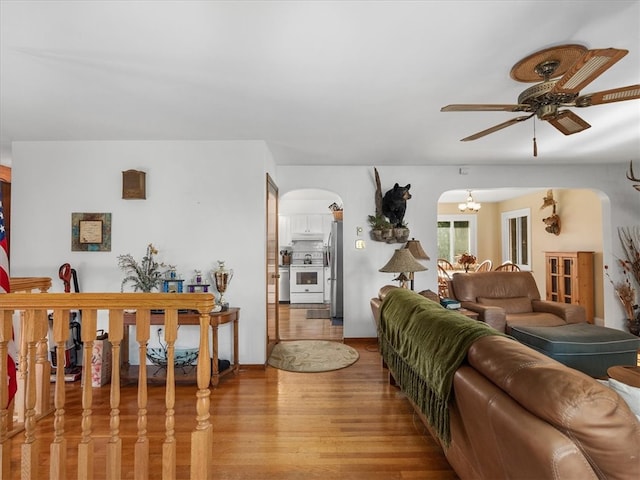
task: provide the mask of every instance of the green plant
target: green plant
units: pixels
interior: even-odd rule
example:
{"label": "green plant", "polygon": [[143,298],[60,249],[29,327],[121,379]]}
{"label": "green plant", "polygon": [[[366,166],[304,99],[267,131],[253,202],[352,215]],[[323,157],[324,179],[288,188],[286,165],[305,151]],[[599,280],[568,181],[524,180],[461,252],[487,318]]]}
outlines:
{"label": "green plant", "polygon": [[384,216],[380,215],[369,215],[368,220],[369,224],[373,230],[382,230],[394,228],[391,224]]}
{"label": "green plant", "polygon": [[125,285],[129,282],[133,283],[134,291],[151,292],[154,288],[158,288],[160,284],[162,275],[158,267],[164,267],[164,264],[156,262],[153,257],[159,252],[151,243],[147,247],[146,254],[143,258],[140,264],[129,254],[121,255],[118,256],[118,266],[124,271],[126,275],[121,284],[121,291],[123,291]]}

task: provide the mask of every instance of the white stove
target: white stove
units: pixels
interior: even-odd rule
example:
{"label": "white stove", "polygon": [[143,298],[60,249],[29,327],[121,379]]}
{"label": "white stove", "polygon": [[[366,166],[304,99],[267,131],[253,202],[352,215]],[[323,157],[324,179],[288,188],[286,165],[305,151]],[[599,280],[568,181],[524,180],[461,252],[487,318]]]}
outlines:
{"label": "white stove", "polygon": [[290,271],[290,303],[324,303],[324,251],[293,251]]}

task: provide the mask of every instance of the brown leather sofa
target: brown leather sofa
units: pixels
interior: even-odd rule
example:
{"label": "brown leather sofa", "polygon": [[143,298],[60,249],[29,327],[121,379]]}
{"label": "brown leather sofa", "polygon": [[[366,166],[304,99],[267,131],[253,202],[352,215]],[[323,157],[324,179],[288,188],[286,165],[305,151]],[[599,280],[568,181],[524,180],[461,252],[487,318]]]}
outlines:
{"label": "brown leather sofa", "polygon": [[460,302],[462,307],[475,312],[479,313],[479,320],[483,321],[499,331],[509,333],[511,325],[532,326],[558,326],[570,323],[577,323],[586,322],[586,313],[583,306],[542,300],[534,278],[531,272],[512,272],[492,271],[490,272],[464,273],[454,273],[450,285],[450,294]]}
{"label": "brown leather sofa", "polygon": [[[447,445],[440,441],[447,459],[461,479],[564,479],[640,479],[640,424],[627,405],[616,393],[595,380],[503,335],[491,335],[473,341],[464,360],[453,375],[452,392],[448,405],[450,432],[450,441]],[[396,287],[386,286],[370,301],[380,334],[384,335],[384,322],[397,322],[382,306],[384,298]],[[425,297],[416,294],[409,300],[419,306],[411,311],[422,310],[421,302],[433,303],[428,316],[461,315],[447,311]],[[410,344],[416,336],[414,331],[398,338],[380,338],[381,352],[383,343],[388,342],[394,350],[399,342],[409,342],[411,350],[421,346]],[[417,370],[410,357],[403,359],[402,372],[390,370],[390,380],[396,380],[411,369]],[[406,393],[413,387],[396,382],[416,408],[418,400]],[[428,412],[416,410],[436,439],[433,429],[426,420]],[[383,358],[384,363],[391,365],[388,358]]]}

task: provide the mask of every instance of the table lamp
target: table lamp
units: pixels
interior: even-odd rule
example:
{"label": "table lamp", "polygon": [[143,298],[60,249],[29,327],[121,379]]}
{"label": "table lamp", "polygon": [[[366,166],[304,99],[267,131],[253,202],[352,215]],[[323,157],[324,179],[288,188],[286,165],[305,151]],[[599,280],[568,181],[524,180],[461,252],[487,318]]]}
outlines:
{"label": "table lamp", "polygon": [[[420,260],[430,260],[430,257],[426,253],[422,247],[419,240],[413,238],[407,242],[404,248],[409,250],[415,259]],[[411,290],[414,290],[414,272],[409,272],[410,285]]]}
{"label": "table lamp", "polygon": [[422,265],[414,258],[409,249],[405,248],[395,250],[393,255],[386,265],[379,269],[380,272],[384,272],[399,273],[400,275],[394,279],[400,281],[400,287],[407,288],[407,280],[411,279],[406,274],[412,275],[414,272],[427,270],[427,268]]}

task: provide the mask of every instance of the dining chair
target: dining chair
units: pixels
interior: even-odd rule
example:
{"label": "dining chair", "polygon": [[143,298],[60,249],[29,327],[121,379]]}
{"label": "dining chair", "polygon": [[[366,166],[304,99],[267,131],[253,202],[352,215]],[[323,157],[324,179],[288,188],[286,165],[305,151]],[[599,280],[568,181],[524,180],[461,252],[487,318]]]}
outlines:
{"label": "dining chair", "polygon": [[437,265],[438,271],[438,294],[440,298],[447,298],[450,296],[449,291],[449,283],[451,279],[446,269],[439,264]]}
{"label": "dining chair", "polygon": [[516,272],[520,271],[520,268],[515,264],[511,262],[507,261],[497,267],[496,267],[494,271],[507,271]]}
{"label": "dining chair", "polygon": [[482,262],[475,268],[475,272],[490,271],[491,271],[492,265],[492,261],[488,259],[487,259]]}
{"label": "dining chair", "polygon": [[454,269],[453,265],[447,260],[442,258],[438,258],[437,261],[437,265],[447,271],[455,270]]}

